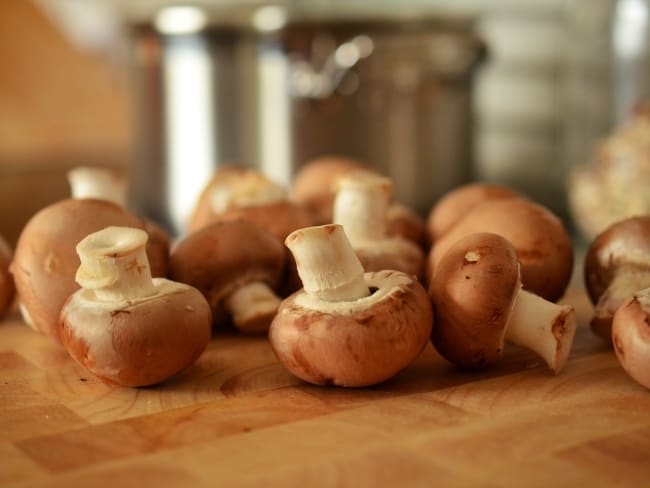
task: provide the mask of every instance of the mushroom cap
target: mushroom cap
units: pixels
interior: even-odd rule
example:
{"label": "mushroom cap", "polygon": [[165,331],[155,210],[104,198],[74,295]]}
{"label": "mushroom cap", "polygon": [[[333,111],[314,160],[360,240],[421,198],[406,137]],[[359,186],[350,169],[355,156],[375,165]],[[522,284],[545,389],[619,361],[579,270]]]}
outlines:
{"label": "mushroom cap", "polygon": [[280,362],[294,375],[313,384],[357,387],[373,385],[389,379],[411,363],[426,345],[432,328],[433,316],[430,302],[424,288],[409,275],[395,271],[382,271],[374,273],[365,273],[365,281],[375,293],[359,300],[343,302],[323,302],[301,290],[283,301],[269,331],[269,338],[273,349]]}
{"label": "mushroom cap", "polygon": [[61,340],[73,359],[105,382],[134,387],[157,384],[186,368],[198,358],[210,341],[212,320],[210,308],[201,293],[192,287],[160,278],[153,279],[156,294],[143,299],[119,304],[95,300],[92,291],[81,289],[74,293],[66,302],[61,312],[60,335]]}
{"label": "mushroom cap", "polygon": [[175,246],[170,257],[170,276],[172,280],[188,284],[198,289],[206,298],[211,307],[216,322],[222,322],[225,318],[222,301],[233,291],[243,285],[255,282],[263,282],[273,289],[277,289],[283,276],[286,256],[283,244],[271,234],[262,228],[250,222],[241,219],[214,223],[189,235]]}
{"label": "mushroom cap", "polygon": [[109,226],[120,226],[144,229],[144,224],[142,220],[122,207],[106,200],[86,199],[66,199],[43,208],[30,219],[22,230],[17,243],[11,267],[19,299],[35,328],[58,342],[58,318],[65,300],[80,287],[75,280],[75,274],[80,263],[75,247],[78,242],[88,235]]}
{"label": "mushroom cap", "polygon": [[571,239],[561,220],[543,206],[522,198],[503,198],[490,200],[474,207],[434,245],[430,253],[427,268],[427,276],[430,280],[440,259],[457,240],[472,233],[481,232],[488,232],[501,235],[511,242],[515,249],[521,266],[521,276],[524,289],[553,302],[562,297],[568,285],[573,267],[573,249]]}
{"label": "mushroom cap", "polygon": [[291,200],[310,209],[318,218],[317,224],[331,223],[332,219],[332,211],[338,180],[352,171],[365,170],[372,171],[371,169],[359,161],[342,156],[328,155],[311,160],[302,165],[294,177],[291,190]]}
{"label": "mushroom cap", "polygon": [[517,294],[521,286],[519,266],[516,251],[510,242],[501,236],[490,233],[476,233],[463,237],[451,246],[439,262],[429,288],[429,294],[433,302],[436,323],[432,335],[432,342],[439,353],[449,361],[461,367],[475,369],[484,367],[494,363],[502,356],[506,326]]}
{"label": "mushroom cap", "polygon": [[15,292],[15,288],[14,281],[9,270],[12,257],[12,252],[10,247],[1,235],[0,238],[0,319],[12,305]]}
{"label": "mushroom cap", "polygon": [[425,256],[420,247],[409,241],[399,238],[392,238],[379,241],[373,241],[366,243],[361,243],[354,246],[355,253],[361,262],[364,271],[368,272],[372,271],[393,270],[400,271],[416,277],[422,280],[425,260]]}
{"label": "mushroom cap", "polygon": [[392,237],[399,237],[412,242],[422,248],[426,248],[427,240],[425,222],[415,211],[403,204],[394,201],[389,207],[386,218],[387,220],[387,234]]}
{"label": "mushroom cap", "polygon": [[623,220],[610,226],[598,235],[592,242],[585,257],[584,266],[584,281],[589,296],[593,304],[597,303],[612,281],[619,270],[625,266],[650,273],[650,216],[640,216]]}
{"label": "mushroom cap", "polygon": [[431,210],[426,222],[427,234],[430,243],[434,243],[445,233],[450,229],[469,211],[476,206],[490,200],[497,199],[521,196],[519,193],[512,189],[494,184],[482,182],[476,182],[460,186],[446,193],[434,206]]}
{"label": "mushroom cap", "polygon": [[650,389],[650,289],[645,289],[631,296],[615,313],[612,325],[612,340],[617,357],[625,371],[640,384]]}
{"label": "mushroom cap", "polygon": [[293,231],[301,228],[313,226],[316,221],[315,216],[308,209],[290,201],[284,200],[262,205],[254,205],[243,207],[233,207],[221,213],[213,215],[211,223],[237,220],[247,220],[269,232],[281,242]]}

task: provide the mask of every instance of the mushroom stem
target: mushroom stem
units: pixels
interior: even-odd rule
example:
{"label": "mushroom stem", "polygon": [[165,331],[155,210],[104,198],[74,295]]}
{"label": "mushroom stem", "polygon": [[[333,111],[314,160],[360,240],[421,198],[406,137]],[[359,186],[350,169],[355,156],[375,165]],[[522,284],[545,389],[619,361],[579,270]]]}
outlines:
{"label": "mushroom stem", "polygon": [[339,183],[333,210],[333,223],[342,225],[348,238],[353,246],[365,242],[384,239],[387,234],[387,214],[390,203],[392,188],[392,182],[387,178],[378,176],[368,173],[363,172],[350,175],[341,179]]}
{"label": "mushroom stem", "polygon": [[286,199],[286,190],[280,185],[268,179],[264,176],[255,171],[249,171],[244,173],[238,174],[231,179],[222,182],[210,190],[209,197],[210,206],[213,212],[218,213],[224,212],[230,208],[263,205],[272,203]]}
{"label": "mushroom stem", "polygon": [[609,286],[601,296],[594,308],[594,316],[596,320],[604,320],[610,323],[616,310],[630,297],[636,292],[650,286],[650,272],[646,269],[640,268],[635,265],[622,265],[618,272],[614,276]]}
{"label": "mushroom stem", "polygon": [[571,348],[576,326],[575,313],[572,307],[555,304],[522,289],[516,297],[506,330],[506,340],[535,352],[543,358],[554,373],[559,373],[567,361]]}
{"label": "mushroom stem", "polygon": [[288,236],[285,243],[292,253],[296,262],[297,270],[306,293],[322,300],[331,302],[356,300],[371,295],[364,278],[364,270],[348,240],[342,226],[334,224],[325,225],[305,228],[295,231]]}
{"label": "mushroom stem", "polygon": [[147,233],[140,229],[125,227],[108,227],[85,237],[76,247],[81,263],[77,271],[75,278],[78,284],[85,289],[93,290],[97,299],[116,302],[151,296],[155,291],[145,248],[148,237]]}
{"label": "mushroom stem", "polygon": [[96,198],[111,201],[119,205],[124,206],[126,202],[126,181],[116,173],[106,168],[90,167],[76,167],[69,171],[67,176],[71,189],[71,194],[74,199]]}
{"label": "mushroom stem", "polygon": [[224,303],[226,310],[231,316],[234,323],[238,326],[249,322],[260,316],[271,316],[275,314],[280,304],[281,300],[267,284],[262,282],[252,282],[237,288],[225,298]]}

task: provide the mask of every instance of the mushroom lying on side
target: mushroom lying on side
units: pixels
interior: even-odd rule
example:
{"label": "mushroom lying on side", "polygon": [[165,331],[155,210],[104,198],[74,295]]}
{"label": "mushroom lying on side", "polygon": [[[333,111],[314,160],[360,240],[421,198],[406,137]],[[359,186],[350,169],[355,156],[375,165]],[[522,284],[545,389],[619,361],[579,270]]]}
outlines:
{"label": "mushroom lying on side", "polygon": [[76,243],[88,235],[109,226],[123,226],[144,229],[144,222],[139,218],[120,206],[106,200],[86,199],[66,199],[43,208],[32,217],[23,228],[18,240],[10,268],[14,278],[21,311],[27,324],[58,342],[58,320],[63,303],[79,287],[75,280],[75,273],[79,265],[79,258],[75,250]]}
{"label": "mushroom lying on side", "polygon": [[590,323],[591,328],[598,335],[610,343],[612,336],[611,328],[614,314],[620,305],[637,291],[650,286],[650,215],[625,219],[610,226],[597,236],[591,244],[585,257],[584,268],[584,278],[589,297],[595,306],[593,317]]}
{"label": "mushroom lying on side", "polygon": [[477,233],[466,236],[454,244],[441,259],[429,288],[436,316],[436,325],[432,334],[432,342],[439,353],[451,362],[461,367],[476,369],[485,367],[494,363],[502,356],[505,339],[533,351],[543,358],[551,369],[557,374],[563,368],[569,355],[576,327],[574,310],[570,307],[556,305],[522,289],[519,264],[514,247],[503,237],[489,233]]}
{"label": "mushroom lying on side", "polygon": [[216,325],[224,325],[229,319],[241,331],[247,333],[263,333],[267,331],[280,303],[276,291],[283,276],[286,254],[283,244],[265,230],[245,220],[235,220],[216,223],[192,233],[176,245],[170,257],[170,275],[172,279],[195,287],[203,293],[211,307]]}
{"label": "mushroom lying on side", "polygon": [[387,235],[387,213],[391,199],[392,185],[390,179],[363,171],[349,174],[339,180],[337,193],[334,205],[334,223],[341,225],[365,271],[398,270],[422,278],[425,258],[424,254],[420,247],[408,240]]}
{"label": "mushroom lying on side", "polygon": [[372,385],[389,379],[413,361],[426,345],[433,323],[431,304],[423,287],[412,276],[396,271],[364,272],[340,225],[326,225],[294,231],[287,239],[286,244],[294,255],[304,288],[283,301],[269,331],[269,338],[274,351],[280,361],[291,373],[310,383],[357,387]]}
{"label": "mushroom lying on side", "polygon": [[59,337],[72,357],[94,375],[109,383],[135,387],[160,383],[193,363],[205,349],[211,337],[211,310],[200,292],[192,287],[161,278],[152,278],[145,250],[147,232],[133,228],[109,227],[85,237],[76,247],[81,263],[76,274],[76,280],[82,288],[71,295],[62,308]]}
{"label": "mushroom lying on side", "polygon": [[12,258],[12,252],[10,247],[1,235],[0,238],[0,317],[1,319],[12,305],[15,293],[15,287],[13,279],[9,270],[10,263]]}
{"label": "mushroom lying on side", "polygon": [[612,340],[617,357],[623,368],[632,378],[645,387],[650,389],[650,287],[637,292],[626,300],[617,310],[613,318],[612,329]]}
{"label": "mushroom lying on side", "polygon": [[439,260],[456,241],[467,235],[478,232],[488,232],[498,234],[510,241],[516,250],[521,266],[522,283],[525,289],[551,301],[556,301],[563,296],[570,280],[573,267],[573,249],[570,237],[561,220],[543,206],[522,198],[500,198],[486,201],[474,207],[435,243],[429,255],[427,267],[427,279],[432,276]]}
{"label": "mushroom lying on side", "polygon": [[469,211],[476,206],[489,200],[504,198],[509,198],[522,195],[509,188],[484,182],[478,182],[460,186],[446,193],[432,208],[426,222],[428,242],[433,244],[458,222]]}

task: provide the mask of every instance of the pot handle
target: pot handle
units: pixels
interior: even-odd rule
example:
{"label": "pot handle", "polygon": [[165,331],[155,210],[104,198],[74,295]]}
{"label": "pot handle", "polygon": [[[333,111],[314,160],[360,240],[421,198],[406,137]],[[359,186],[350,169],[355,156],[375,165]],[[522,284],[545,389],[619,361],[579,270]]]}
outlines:
{"label": "pot handle", "polygon": [[374,50],[374,43],[368,35],[358,35],[341,44],[327,57],[320,70],[315,69],[309,62],[302,60],[294,61],[291,66],[290,85],[291,94],[295,97],[313,99],[325,99],[332,95],[339,86],[347,73],[360,61],[370,56]]}

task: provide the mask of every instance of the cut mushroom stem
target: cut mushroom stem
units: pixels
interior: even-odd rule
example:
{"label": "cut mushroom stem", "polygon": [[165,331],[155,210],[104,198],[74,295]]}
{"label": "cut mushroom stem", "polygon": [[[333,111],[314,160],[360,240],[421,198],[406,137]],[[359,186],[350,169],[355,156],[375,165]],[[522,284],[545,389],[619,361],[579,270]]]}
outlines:
{"label": "cut mushroom stem", "polygon": [[221,213],[233,207],[241,207],[263,205],[281,201],[286,199],[286,191],[284,187],[270,180],[260,173],[252,170],[234,174],[234,176],[216,184],[210,191],[209,196],[210,207],[214,213]]}
{"label": "cut mushroom stem", "polygon": [[505,340],[533,351],[543,358],[551,369],[557,374],[563,368],[568,358],[572,343],[575,330],[575,314],[572,307],[555,304],[522,289],[516,297],[506,330]]}
{"label": "cut mushroom stem", "polygon": [[74,168],[68,172],[67,176],[71,189],[71,194],[73,198],[78,199],[93,198],[111,201],[119,205],[124,206],[126,202],[126,197],[127,187],[125,179],[112,170],[106,168],[92,167],[85,167],[83,166]]}
{"label": "cut mushroom stem", "polygon": [[360,243],[385,239],[387,234],[387,214],[391,199],[392,185],[390,179],[367,172],[358,172],[347,176],[341,179],[338,184],[338,189],[334,205],[333,218],[334,223],[342,225],[348,238],[353,246]]}
{"label": "cut mushroom stem", "polygon": [[116,302],[145,297],[155,293],[152,277],[146,253],[145,246],[148,238],[147,233],[140,229],[125,227],[109,227],[85,237],[76,247],[81,263],[74,278],[82,288],[93,290],[97,299]]}
{"label": "cut mushroom stem", "polygon": [[344,301],[353,301],[370,295],[369,289],[364,279],[364,270],[351,245],[344,231],[342,226],[334,224],[306,228],[295,231],[288,236],[285,243],[292,253],[295,259],[298,273],[302,281],[305,292],[322,300],[331,302]]}
{"label": "cut mushroom stem", "polygon": [[624,302],[636,292],[649,286],[650,284],[650,273],[641,265],[622,265],[614,276],[608,287],[599,299],[594,308],[594,316],[592,326],[596,325],[599,321],[606,321],[608,325],[606,333],[610,333],[611,323],[614,314],[621,304]]}
{"label": "cut mushroom stem", "polygon": [[267,284],[262,282],[253,282],[237,288],[225,298],[224,303],[226,310],[232,318],[235,325],[239,327],[255,321],[257,317],[268,316],[274,316],[280,304],[281,300]]}

